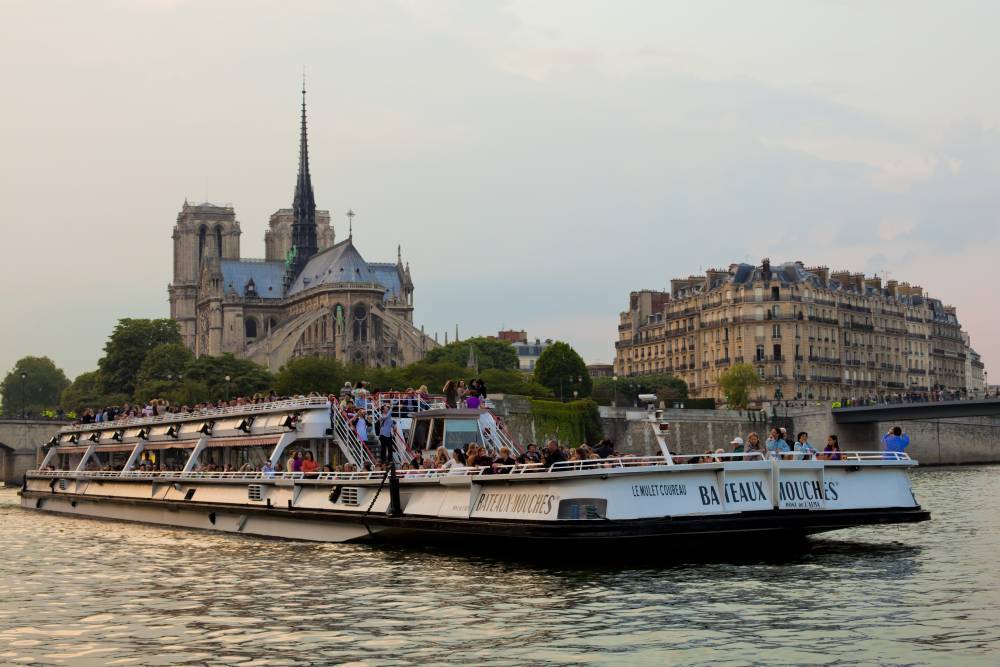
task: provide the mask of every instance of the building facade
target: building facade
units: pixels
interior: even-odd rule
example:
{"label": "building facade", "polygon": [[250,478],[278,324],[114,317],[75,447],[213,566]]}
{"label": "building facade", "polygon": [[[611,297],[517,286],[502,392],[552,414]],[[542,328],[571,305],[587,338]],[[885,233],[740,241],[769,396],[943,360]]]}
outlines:
{"label": "building facade", "polygon": [[692,396],[725,399],[717,379],[726,370],[736,363],[751,363],[761,379],[757,400],[796,399],[828,400],[928,393],[941,389],[963,393],[967,390],[966,371],[968,352],[954,308],[925,295],[921,287],[844,271],[832,272],[826,267],[806,268],[800,261],[773,266],[767,258],[758,266],[734,264],[727,269],[709,269],[705,275],[672,280],[670,292],[642,291],[630,293],[629,309],[620,314],[614,367],[616,375],[627,376],[673,373],[686,381]]}
{"label": "building facade", "polygon": [[276,370],[292,357],[322,356],[374,367],[405,365],[421,359],[436,343],[413,325],[413,285],[409,265],[403,263],[400,248],[395,262],[367,263],[353,243],[352,234],[337,244],[329,212],[316,208],[309,169],[305,97],[303,89],[298,171],[292,208],[275,211],[265,234],[265,259],[241,258],[240,226],[232,206],[184,203],[173,230],[173,282],[167,287],[171,317],[177,321],[185,344],[198,356],[232,353]]}
{"label": "building facade", "polygon": [[509,342],[513,345],[518,357],[519,368],[522,372],[529,373],[533,372],[542,352],[553,343],[551,339],[542,340],[537,338],[530,343],[525,330],[504,330],[498,332],[497,339]]}

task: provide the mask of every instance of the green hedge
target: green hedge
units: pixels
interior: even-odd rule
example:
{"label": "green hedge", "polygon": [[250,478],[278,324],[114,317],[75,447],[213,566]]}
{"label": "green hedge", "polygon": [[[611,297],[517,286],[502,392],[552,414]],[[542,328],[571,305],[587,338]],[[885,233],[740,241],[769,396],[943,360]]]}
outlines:
{"label": "green hedge", "polygon": [[602,438],[602,431],[597,403],[589,399],[574,401],[565,403],[554,401],[531,399],[531,415],[534,422],[536,436],[541,446],[545,440],[555,438],[561,443],[575,447],[582,443],[595,444]]}

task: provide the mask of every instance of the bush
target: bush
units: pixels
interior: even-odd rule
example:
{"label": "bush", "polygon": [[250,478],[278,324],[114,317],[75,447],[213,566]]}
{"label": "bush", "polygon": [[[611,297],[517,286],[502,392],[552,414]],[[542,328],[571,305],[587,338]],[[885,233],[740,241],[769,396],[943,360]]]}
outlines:
{"label": "bush", "polygon": [[535,425],[535,431],[541,439],[556,439],[571,446],[576,446],[582,443],[596,444],[603,435],[597,403],[592,400],[586,399],[566,403],[555,401],[532,399],[531,404],[531,415]]}

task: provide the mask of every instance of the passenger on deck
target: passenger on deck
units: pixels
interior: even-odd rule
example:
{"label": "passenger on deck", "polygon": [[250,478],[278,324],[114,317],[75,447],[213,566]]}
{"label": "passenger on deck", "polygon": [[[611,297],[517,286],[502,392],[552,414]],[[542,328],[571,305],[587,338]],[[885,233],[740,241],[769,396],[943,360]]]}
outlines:
{"label": "passenger on deck", "polygon": [[772,458],[780,458],[782,454],[788,453],[790,449],[789,445],[782,436],[778,427],[772,427],[768,438],[765,444],[767,451]]}
{"label": "passenger on deck", "polygon": [[480,406],[480,399],[475,389],[470,389],[465,399],[465,404],[467,408],[472,409],[478,409]]}
{"label": "passenger on deck", "polygon": [[885,458],[893,458],[892,453],[903,453],[910,443],[910,438],[908,434],[904,433],[901,427],[895,426],[882,436],[883,451],[890,455]]}
{"label": "passenger on deck", "polygon": [[483,467],[491,469],[494,462],[492,457],[488,453],[485,447],[481,447],[476,445],[470,445],[470,451],[474,448],[475,452],[475,456],[472,460],[471,465],[475,467]]}
{"label": "passenger on deck", "polygon": [[315,477],[318,468],[318,464],[315,460],[312,451],[307,450],[303,453],[303,457],[300,468],[306,477]]}
{"label": "passenger on deck", "polygon": [[733,445],[733,454],[738,455],[733,457],[734,460],[742,460],[745,458],[743,455],[745,451],[744,442],[741,437],[737,436],[730,443],[730,445]]}
{"label": "passenger on deck", "polygon": [[451,458],[449,455],[448,449],[442,445],[435,450],[435,455],[433,463],[433,468],[449,468]]}
{"label": "passenger on deck", "polygon": [[818,452],[808,441],[808,432],[800,432],[797,436],[794,451],[796,454],[796,458],[807,459],[811,459],[815,458]]}
{"label": "passenger on deck", "polygon": [[293,451],[287,462],[287,472],[296,473],[301,472],[302,466],[302,454],[298,451]]}
{"label": "passenger on deck", "polygon": [[538,448],[537,444],[531,443],[527,445],[526,451],[517,459],[519,463],[523,464],[542,463],[542,455]]}
{"label": "passenger on deck", "polygon": [[457,408],[458,404],[458,392],[457,385],[454,380],[449,379],[442,388],[442,391],[445,395],[445,403],[447,408]]}
{"label": "passenger on deck", "polygon": [[464,380],[459,380],[456,388],[458,401],[459,404],[465,404],[465,400],[468,393],[468,389]]}
{"label": "passenger on deck", "polygon": [[764,450],[761,444],[759,436],[756,432],[749,432],[744,448],[744,459],[747,460],[760,459],[764,458]]}
{"label": "passenger on deck", "polygon": [[423,467],[425,462],[423,455],[421,450],[416,450],[414,456],[410,462],[411,466],[418,469]]}
{"label": "passenger on deck", "polygon": [[464,463],[462,459],[461,451],[460,449],[456,449],[451,452],[451,457],[447,463],[443,467],[451,471],[455,471],[464,467]]}
{"label": "passenger on deck", "polygon": [[393,431],[395,423],[391,413],[391,408],[389,404],[382,405],[382,409],[378,427],[378,435],[380,446],[380,451],[379,456],[381,461],[387,462],[392,454],[394,448],[393,437]]}
{"label": "passenger on deck", "polygon": [[547,444],[543,456],[543,462],[546,468],[551,469],[553,465],[567,460],[565,455],[559,447],[559,443],[555,440],[550,440]]}
{"label": "passenger on deck", "polygon": [[500,467],[499,472],[509,472],[518,463],[511,455],[510,449],[506,446],[502,446],[499,452],[499,456],[495,463]]}
{"label": "passenger on deck", "polygon": [[611,456],[614,452],[614,444],[607,438],[602,438],[602,439],[594,450],[594,451],[600,458],[605,459]]}
{"label": "passenger on deck", "polygon": [[263,465],[261,469],[262,474],[263,478],[268,479],[273,479],[275,476],[275,469],[270,460],[267,460]]}
{"label": "passenger on deck", "polygon": [[826,446],[823,453],[820,458],[827,460],[843,460],[843,454],[839,446],[838,435],[831,434],[828,437]]}

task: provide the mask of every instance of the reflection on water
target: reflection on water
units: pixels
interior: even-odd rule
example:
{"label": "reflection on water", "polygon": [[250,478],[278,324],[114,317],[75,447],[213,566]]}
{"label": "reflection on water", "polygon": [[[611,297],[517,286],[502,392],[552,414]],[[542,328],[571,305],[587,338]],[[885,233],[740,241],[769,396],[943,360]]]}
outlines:
{"label": "reflection on water", "polygon": [[993,562],[1000,544],[997,467],[922,470],[913,475],[916,495],[935,517],[925,524],[845,530],[795,545],[731,544],[705,554],[665,548],[659,553],[523,553],[514,558],[450,550],[297,543],[48,515],[19,509],[13,490],[0,491],[0,663],[125,665],[194,664],[324,664],[350,662],[390,664],[744,663],[749,660],[774,664],[983,662],[1000,650],[1000,581]]}

